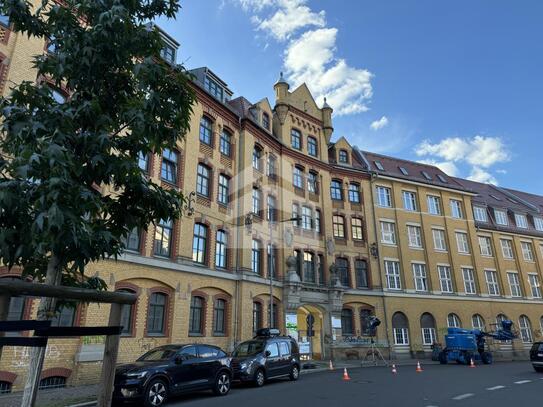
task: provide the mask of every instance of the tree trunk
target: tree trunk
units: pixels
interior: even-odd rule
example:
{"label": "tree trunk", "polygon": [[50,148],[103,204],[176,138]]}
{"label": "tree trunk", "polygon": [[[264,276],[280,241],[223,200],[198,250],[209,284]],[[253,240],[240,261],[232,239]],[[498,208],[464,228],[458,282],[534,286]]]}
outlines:
{"label": "tree trunk", "polygon": [[[31,349],[27,377],[22,400],[21,407],[30,407],[34,406],[41,373],[44,361],[46,351],[46,347],[36,347]],[[60,285],[61,281],[62,270],[60,267],[60,260],[54,253],[49,260],[46,273],[45,284],[56,285]],[[37,320],[50,320],[52,314],[55,310],[56,302],[56,298],[46,297],[41,297],[37,313]]]}

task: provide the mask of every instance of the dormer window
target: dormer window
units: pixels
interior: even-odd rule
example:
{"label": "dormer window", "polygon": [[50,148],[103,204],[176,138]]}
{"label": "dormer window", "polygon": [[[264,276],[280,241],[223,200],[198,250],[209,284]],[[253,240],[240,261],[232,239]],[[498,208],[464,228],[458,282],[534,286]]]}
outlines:
{"label": "dormer window", "polygon": [[262,127],[263,127],[268,130],[270,129],[270,119],[268,114],[267,113],[263,113],[262,116]]}
{"label": "dormer window", "polygon": [[172,64],[175,63],[175,56],[176,50],[173,46],[166,44],[164,44],[164,45],[160,52],[160,56],[167,62]]}
{"label": "dormer window", "polygon": [[212,96],[221,101],[223,100],[223,90],[221,86],[215,81],[208,76],[206,76],[204,82],[204,86],[205,90],[209,92]]}
{"label": "dormer window", "polygon": [[442,183],[446,183],[448,182],[444,176],[440,174],[437,174],[436,176]]}
{"label": "dormer window", "polygon": [[339,152],[338,159],[339,163],[341,163],[348,164],[349,160],[348,159],[348,154],[346,150],[340,150]]}
{"label": "dormer window", "polygon": [[421,171],[422,174],[426,180],[431,181],[432,179],[432,177],[425,171]]}
{"label": "dormer window", "polygon": [[399,167],[398,167],[400,171],[403,175],[408,176],[409,174],[406,168],[405,168],[401,166]]}

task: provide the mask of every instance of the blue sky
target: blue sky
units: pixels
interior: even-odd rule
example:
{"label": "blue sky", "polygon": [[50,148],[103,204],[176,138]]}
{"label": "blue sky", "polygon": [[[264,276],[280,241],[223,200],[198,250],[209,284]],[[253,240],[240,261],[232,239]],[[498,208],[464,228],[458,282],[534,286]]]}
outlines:
{"label": "blue sky", "polygon": [[160,25],[182,44],[177,59],[189,68],[207,65],[226,82],[235,93],[255,102],[266,96],[273,102],[273,84],[282,70],[293,86],[305,80],[319,102],[325,95],[334,109],[335,138],[344,136],[361,148],[409,159],[435,163],[453,175],[486,181],[539,194],[543,194],[543,176],[531,175],[541,170],[540,153],[543,149],[543,23],[543,2],[538,0],[518,2],[506,0],[457,0],[453,2],[422,0],[369,1],[363,0],[184,0],[177,21],[159,21]]}

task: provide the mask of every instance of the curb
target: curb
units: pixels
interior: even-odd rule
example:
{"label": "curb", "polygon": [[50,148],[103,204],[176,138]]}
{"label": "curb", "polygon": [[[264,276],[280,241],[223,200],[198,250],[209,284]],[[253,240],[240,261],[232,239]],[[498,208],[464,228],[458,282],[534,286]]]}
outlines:
{"label": "curb", "polygon": [[67,407],[93,407],[97,405],[97,400],[92,401],[75,404],[65,406]]}

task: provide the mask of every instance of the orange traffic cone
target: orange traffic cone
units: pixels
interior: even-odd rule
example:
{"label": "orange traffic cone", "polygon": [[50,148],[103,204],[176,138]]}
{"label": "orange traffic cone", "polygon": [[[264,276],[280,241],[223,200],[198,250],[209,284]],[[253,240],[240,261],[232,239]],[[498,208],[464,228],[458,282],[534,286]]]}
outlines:
{"label": "orange traffic cone", "polygon": [[351,380],[348,374],[347,369],[348,368],[344,368],[343,379],[344,381],[348,381]]}
{"label": "orange traffic cone", "polygon": [[329,362],[329,370],[334,370],[334,367],[331,359]]}
{"label": "orange traffic cone", "polygon": [[474,363],[474,361],[472,357],[470,361],[470,366],[468,367],[473,368],[477,367],[476,366]]}
{"label": "orange traffic cone", "polygon": [[423,369],[422,369],[419,361],[417,361],[416,373],[417,372],[423,372]]}
{"label": "orange traffic cone", "polygon": [[392,367],[392,374],[397,374],[397,370],[395,364],[393,364]]}

